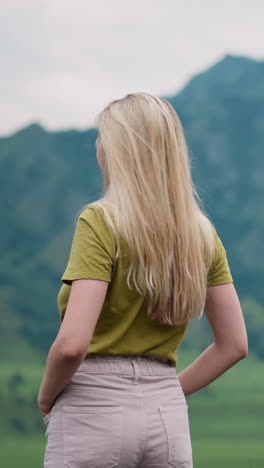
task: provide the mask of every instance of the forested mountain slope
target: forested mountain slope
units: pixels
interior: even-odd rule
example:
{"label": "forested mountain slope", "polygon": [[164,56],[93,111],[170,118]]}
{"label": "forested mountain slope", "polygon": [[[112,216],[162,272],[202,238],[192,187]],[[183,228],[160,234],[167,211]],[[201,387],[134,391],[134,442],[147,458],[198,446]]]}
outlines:
{"label": "forested mountain slope", "polygon": [[[95,154],[96,130],[79,131],[48,132],[36,123],[10,136],[0,139],[0,203],[2,219],[0,234],[0,254],[1,258],[0,283],[1,305],[0,348],[4,357],[32,356],[47,350],[58,328],[59,320],[56,298],[60,285],[60,277],[66,264],[77,212],[83,205],[101,196],[102,181]],[[264,63],[241,57],[226,56],[214,66],[192,79],[180,93],[173,97],[167,97],[175,107],[182,121],[192,159],[193,175],[206,211],[210,214],[226,247],[235,282],[241,298],[250,297],[260,304],[264,304],[264,291],[262,285],[264,275],[263,256],[264,217],[263,213],[264,199]],[[12,353],[10,349],[10,340],[12,340]]]}

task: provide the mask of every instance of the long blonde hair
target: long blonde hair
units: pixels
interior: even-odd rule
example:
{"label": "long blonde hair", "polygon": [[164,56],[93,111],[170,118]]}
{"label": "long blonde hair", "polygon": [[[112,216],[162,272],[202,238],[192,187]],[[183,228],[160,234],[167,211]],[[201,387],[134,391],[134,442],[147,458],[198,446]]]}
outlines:
{"label": "long blonde hair", "polygon": [[[202,316],[206,297],[208,270],[212,261],[214,249],[214,239],[211,223],[200,207],[200,201],[192,180],[189,156],[182,126],[177,113],[167,100],[140,91],[111,102],[99,115],[96,122],[105,156],[103,168],[104,196],[88,206],[96,204],[103,208],[106,220],[118,239],[123,239],[128,247],[130,263],[126,273],[128,287],[131,288],[131,278],[137,291],[146,296],[147,312],[149,318],[166,325],[176,325]],[[119,242],[117,255],[121,254]]]}

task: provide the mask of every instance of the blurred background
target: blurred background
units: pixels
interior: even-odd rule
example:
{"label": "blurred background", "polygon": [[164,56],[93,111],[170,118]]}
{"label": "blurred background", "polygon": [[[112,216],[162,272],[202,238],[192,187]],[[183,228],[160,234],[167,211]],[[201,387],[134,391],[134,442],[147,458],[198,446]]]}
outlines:
{"label": "blurred background", "polygon": [[[205,209],[215,224],[226,249],[235,284],[241,301],[249,335],[249,356],[204,390],[188,397],[195,468],[259,468],[264,466],[263,435],[264,431],[263,380],[264,349],[263,332],[264,328],[263,249],[264,227],[264,91],[263,28],[264,4],[262,0],[183,1],[169,0],[122,1],[118,0],[10,0],[1,4],[0,48],[1,52],[0,175],[1,226],[0,231],[1,268],[0,273],[0,412],[0,440],[1,462],[5,468],[43,467],[45,428],[37,406],[37,396],[48,352],[60,326],[57,299],[61,277],[67,262],[77,212],[83,205],[102,196],[102,180],[95,153],[96,131],[94,127],[96,115],[112,100],[131,92],[144,91],[168,98],[182,120],[192,161],[193,176]],[[179,352],[178,372],[199,355],[212,340],[206,319],[192,324]]]}

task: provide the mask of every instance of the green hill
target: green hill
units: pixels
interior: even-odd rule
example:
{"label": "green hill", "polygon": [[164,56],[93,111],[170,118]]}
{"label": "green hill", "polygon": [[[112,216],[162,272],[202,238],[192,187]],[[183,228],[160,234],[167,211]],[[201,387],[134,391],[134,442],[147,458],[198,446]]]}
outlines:
{"label": "green hill", "polygon": [[264,135],[264,61],[260,62],[241,57],[228,56],[207,71],[193,78],[180,94],[170,99],[182,119],[192,156],[194,177],[206,208],[215,222],[226,246],[235,280],[240,296],[251,296],[263,303],[264,293],[262,282],[264,271],[262,261],[264,251],[263,246],[264,222],[263,210],[264,200],[264,161],[263,157]]}
{"label": "green hill", "polygon": [[[66,264],[77,212],[83,205],[101,196],[102,180],[95,153],[96,129],[80,131],[49,132],[36,123],[8,137],[0,138],[0,184],[1,190],[0,205],[2,217],[0,240],[1,269],[0,273],[1,297],[0,349],[5,360],[38,361],[48,349],[58,329],[59,319],[56,298],[60,285],[60,277]],[[226,56],[214,66],[192,79],[180,93],[168,98],[175,107],[183,123],[192,159],[194,178],[206,209],[215,223],[226,247],[234,279],[241,299],[251,298],[247,304],[252,345],[260,355],[259,325],[263,323],[263,308],[257,304],[264,304],[262,280],[264,274],[263,253],[264,218],[263,214],[264,196],[264,161],[263,157],[264,133],[264,62],[241,57]],[[186,346],[201,346],[208,338],[208,328],[202,321],[199,338],[190,332],[186,339]]]}

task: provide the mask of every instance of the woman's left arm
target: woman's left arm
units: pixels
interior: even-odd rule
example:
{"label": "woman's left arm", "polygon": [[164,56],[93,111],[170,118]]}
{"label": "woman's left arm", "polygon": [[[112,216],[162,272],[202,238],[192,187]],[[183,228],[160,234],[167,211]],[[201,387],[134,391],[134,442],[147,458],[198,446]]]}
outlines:
{"label": "woman's left arm", "polygon": [[45,372],[40,387],[38,398],[38,405],[43,415],[48,413],[51,409],[57,397],[69,382],[85,356],[93,335],[106,295],[109,282],[95,279],[79,279],[72,281],[71,290],[65,314],[59,330],[58,334],[53,343],[48,354]]}

